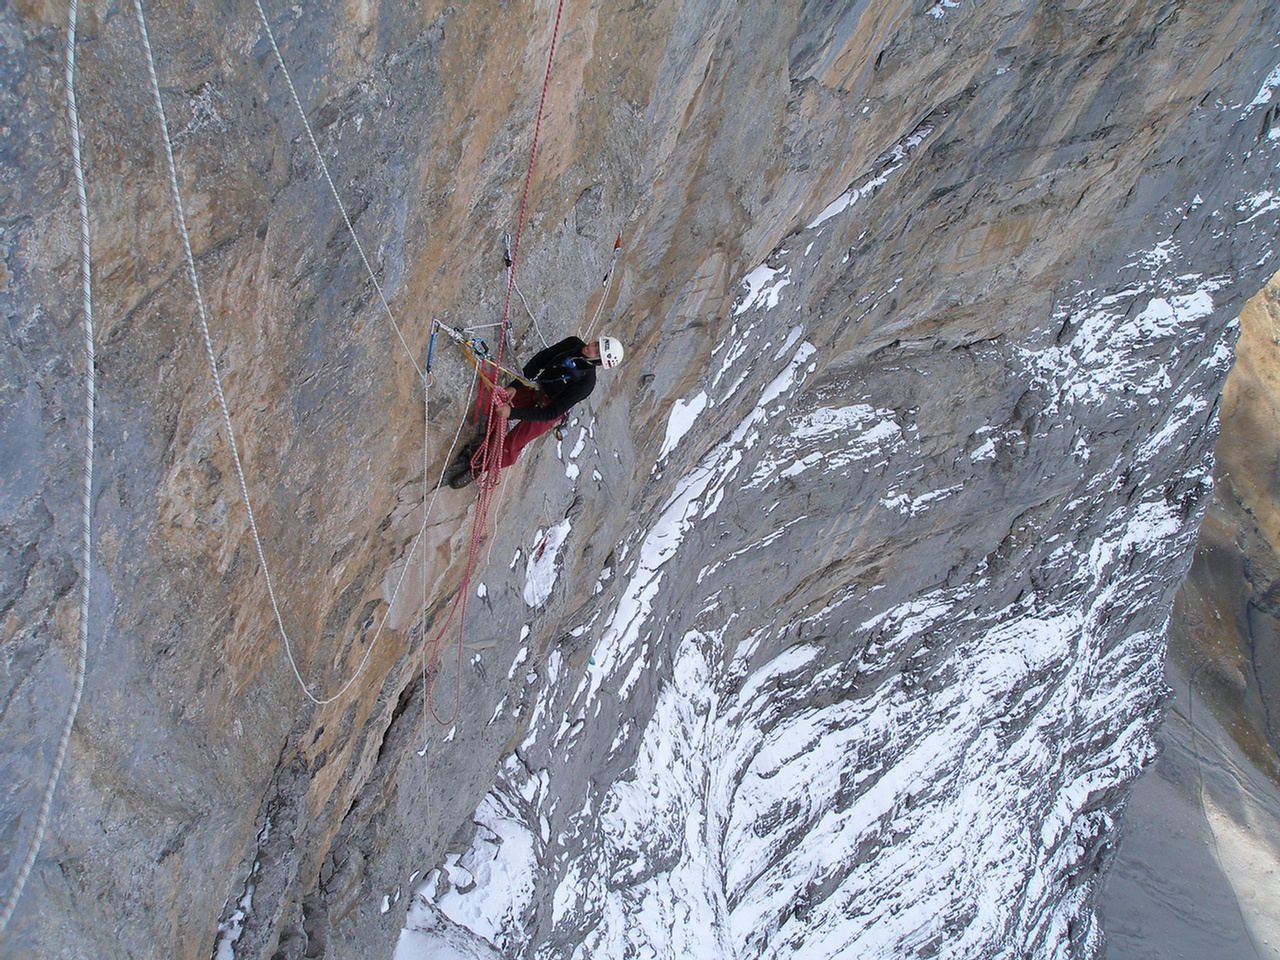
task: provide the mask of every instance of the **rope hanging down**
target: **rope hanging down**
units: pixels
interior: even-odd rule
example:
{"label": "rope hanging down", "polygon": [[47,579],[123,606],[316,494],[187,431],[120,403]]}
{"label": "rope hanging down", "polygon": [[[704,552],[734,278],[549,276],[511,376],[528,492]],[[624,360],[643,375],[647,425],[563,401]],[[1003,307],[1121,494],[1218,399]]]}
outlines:
{"label": "rope hanging down", "polygon": [[[199,324],[208,363],[256,553],[262,572],[275,622],[293,673],[304,695],[316,705],[324,706],[341,698],[361,674],[386,625],[390,612],[410,566],[410,561],[425,533],[430,510],[424,511],[423,522],[412,543],[400,576],[387,603],[387,609],[355,672],[332,697],[321,699],[312,693],[301,674],[283,621],[248,490],[246,480],[213,346],[183,208],[170,136],[141,1],[135,0],[135,7],[163,144],[172,195],[189,278],[192,285]],[[410,359],[421,377],[422,372],[410,352]],[[344,219],[350,229],[351,223],[344,210]],[[400,331],[392,316],[392,323],[398,335]],[[407,345],[401,336],[400,342],[408,353]],[[424,399],[424,414],[429,412]]]}
{"label": "rope hanging down", "polygon": [[[500,457],[507,424],[507,418],[498,414],[503,392],[490,388],[487,398],[487,423],[484,440],[471,462],[478,492],[474,513],[468,557],[460,587],[447,619],[433,640],[430,662],[435,665],[439,645],[457,615],[457,686],[455,707],[449,718],[443,719],[437,714],[433,702],[434,672],[427,688],[428,706],[434,718],[443,725],[451,724],[460,711],[462,655],[468,596],[478,548],[484,537],[495,495],[500,483]],[[536,118],[515,233],[510,254],[509,276],[497,349],[492,361],[496,368],[501,368],[509,321],[521,240],[526,220],[532,178],[565,0],[559,0],[557,7]],[[495,384],[499,372],[494,369]]]}
{"label": "rope hanging down", "polygon": [[0,934],[5,931],[23,891],[43,840],[54,795],[67,752],[70,736],[82,697],[86,672],[91,574],[91,522],[95,421],[95,356],[90,259],[89,217],[80,142],[80,130],[74,83],[78,1],[70,0],[65,55],[65,91],[78,211],[81,251],[82,330],[85,355],[85,442],[83,458],[81,531],[79,564],[80,592],[77,662],[72,696],[62,728],[49,778],[42,796],[33,837],[14,883],[0,911]]}
{"label": "rope hanging down", "polygon": [[254,0],[262,24],[288,87],[315,156],[356,248],[377,293],[381,304],[404,350],[420,379],[424,376],[423,370],[418,366],[413,351],[409,348],[393,314],[360,240],[356,233],[348,212],[337,190],[326,162],[319,148],[292,78],[283,58],[272,29],[260,0]]}
{"label": "rope hanging down", "polygon": [[[484,537],[476,538],[474,526],[462,583],[444,623],[429,644],[424,645],[423,667],[426,678],[426,694],[424,698],[424,716],[428,711],[442,726],[452,723],[460,709],[464,625],[471,572],[474,568],[478,546]],[[473,369],[472,387],[479,380],[484,382],[476,401],[475,415],[478,420],[485,415],[503,370],[488,352],[483,340],[467,337],[461,329],[449,327],[433,318],[427,356],[427,370],[429,378],[437,335],[442,329],[456,342]],[[448,719],[442,719],[436,712],[433,701],[434,683],[441,641],[457,616],[458,634],[455,659],[456,695],[454,710]],[[507,419],[499,417],[500,422],[497,435],[501,438],[505,433]],[[421,615],[424,633],[426,628],[425,578],[424,595]],[[459,432],[466,423],[465,415],[460,421]],[[486,482],[482,476],[479,483]],[[449,462],[446,458],[445,470]]]}
{"label": "rope hanging down", "polygon": [[[273,30],[260,0],[254,0],[260,21],[272,48],[315,157],[373,286],[377,292],[383,309],[410,361],[422,382],[424,399],[423,447],[424,467],[424,503],[426,503],[428,440],[431,350],[429,346],[426,370],[420,368],[399,327],[331,175],[328,165],[320,149],[291,75],[282,55]],[[423,540],[440,488],[438,481],[423,514],[423,520],[406,556],[401,575],[392,591],[383,620],[370,646],[370,650],[380,634],[410,566],[418,544]],[[462,431],[461,422],[446,452],[440,480],[452,458]],[[324,702],[329,702],[341,695],[355,678],[353,677],[337,695]]]}
{"label": "rope hanging down", "polygon": [[583,339],[589,341],[592,337],[595,326],[603,310],[613,278],[615,267],[622,247],[622,237],[619,233],[614,245],[611,258],[601,283],[602,289],[599,302],[590,322],[587,327]]}
{"label": "rope hanging down", "polygon": [[[534,313],[519,286],[514,280],[513,276],[509,278],[514,288],[515,292],[519,297],[533,325],[535,330],[544,347],[551,346],[542,330]],[[511,247],[511,237],[509,233],[504,231],[502,235],[502,239],[504,246],[504,260],[506,268],[510,273],[514,268]]]}
{"label": "rope hanging down", "polygon": [[[564,0],[559,0],[556,13],[545,74],[534,129],[529,160],[527,167],[517,225],[511,252],[508,287],[503,310],[503,323],[496,356],[497,364],[502,362],[514,286],[520,246],[527,213],[528,202],[540,133],[551,76],[554,57],[563,12]],[[496,407],[499,401],[495,395],[490,406]]]}

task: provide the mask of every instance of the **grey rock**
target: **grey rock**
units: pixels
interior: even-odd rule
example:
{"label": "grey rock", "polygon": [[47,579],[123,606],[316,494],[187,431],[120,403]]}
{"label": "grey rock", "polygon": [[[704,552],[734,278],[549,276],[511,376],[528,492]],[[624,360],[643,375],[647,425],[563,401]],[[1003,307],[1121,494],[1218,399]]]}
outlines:
{"label": "grey rock", "polygon": [[[429,493],[468,405],[469,370],[446,344],[424,404],[419,378],[433,318],[479,327],[500,322],[508,294],[500,234],[515,230],[552,25],[542,6],[354,3],[267,9],[304,110],[361,246],[352,241],[250,3],[147,9],[205,303],[286,640],[275,622],[198,332],[132,8],[97,4],[81,12],[79,90],[93,229],[100,398],[89,679],[44,845],[0,949],[10,956],[388,956],[412,902],[459,944],[511,956],[618,955],[623,942],[659,952],[1099,955],[1096,901],[1128,787],[1154,755],[1165,619],[1192,555],[1236,309],[1260,285],[1277,218],[1261,197],[1276,167],[1272,105],[1252,102],[1274,65],[1275,12],[1256,5],[800,3],[772,7],[703,0],[566,8],[520,247],[511,324],[517,357],[600,316],[629,352],[557,443],[546,438],[513,469],[469,583],[471,492]],[[62,11],[15,4],[0,10],[6,99],[0,349],[5,675],[0,831],[7,849],[25,849],[74,667],[78,458],[78,255],[61,88]],[[556,577],[540,606],[524,603],[525,567],[552,548]],[[491,869],[516,856],[530,881],[513,895]],[[444,628],[462,590],[468,603],[462,638]],[[619,231],[625,244],[609,287],[600,285]],[[558,553],[546,536],[569,518]]]}

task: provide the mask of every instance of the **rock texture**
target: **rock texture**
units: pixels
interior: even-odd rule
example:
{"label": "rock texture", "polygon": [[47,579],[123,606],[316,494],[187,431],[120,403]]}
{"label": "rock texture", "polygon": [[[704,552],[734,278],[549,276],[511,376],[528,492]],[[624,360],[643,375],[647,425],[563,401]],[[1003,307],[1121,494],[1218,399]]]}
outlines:
{"label": "rock texture", "polygon": [[1169,681],[1174,696],[1159,738],[1164,753],[1151,774],[1139,783],[1125,818],[1124,842],[1105,898],[1112,957],[1185,956],[1269,957],[1280,953],[1280,918],[1270,893],[1280,861],[1280,777],[1275,720],[1277,646],[1272,603],[1276,579],[1276,421],[1277,277],[1242,308],[1234,366],[1223,391],[1221,435],[1215,449],[1215,481],[1192,567],[1175,601],[1169,628]]}
{"label": "rock texture", "polygon": [[[92,216],[100,409],[89,679],[47,838],[0,951],[4,956],[375,957],[400,949],[464,950],[482,934],[507,956],[602,956],[647,949],[658,955],[1098,955],[1103,943],[1093,906],[1127,787],[1153,755],[1165,622],[1195,541],[1235,313],[1259,284],[1274,241],[1276,12],[1258,4],[850,2],[566,4],[520,250],[513,350],[587,328],[598,309],[629,351],[558,444],[547,438],[511,471],[477,571],[460,649],[445,636],[427,703],[423,666],[463,575],[472,494],[426,491],[467,408],[468,371],[455,352],[437,358],[424,448],[421,380],[431,316],[476,326],[499,322],[507,280],[499,234],[514,229],[555,11],[549,3],[266,5],[311,129],[405,340],[396,335],[333,198],[251,2],[146,8],[209,320],[289,648],[275,626],[195,321],[134,11],[102,0],[81,5],[78,84]],[[60,73],[65,10],[34,1],[4,7],[2,470],[4,675],[0,877],[8,887],[27,843],[74,666],[78,258]],[[619,231],[625,246],[610,287],[600,282]]]}
{"label": "rock texture", "polygon": [[1166,675],[1174,693],[1158,735],[1161,757],[1137,783],[1124,812],[1120,849],[1100,900],[1107,937],[1107,956],[1113,960],[1132,958],[1274,958],[1280,950],[1280,919],[1272,894],[1280,859],[1280,802],[1274,782],[1264,775],[1232,738],[1238,727],[1219,724],[1211,713],[1212,706],[1172,663]]}
{"label": "rock texture", "polygon": [[1184,672],[1202,684],[1203,695],[1254,765],[1280,785],[1280,700],[1280,634],[1274,602],[1280,567],[1276,545],[1280,540],[1279,443],[1276,430],[1277,352],[1280,347],[1280,283],[1275,278],[1240,312],[1241,333],[1234,366],[1223,392],[1221,437],[1216,448],[1215,491],[1201,529],[1201,539],[1191,573],[1175,607],[1170,633],[1171,656]]}

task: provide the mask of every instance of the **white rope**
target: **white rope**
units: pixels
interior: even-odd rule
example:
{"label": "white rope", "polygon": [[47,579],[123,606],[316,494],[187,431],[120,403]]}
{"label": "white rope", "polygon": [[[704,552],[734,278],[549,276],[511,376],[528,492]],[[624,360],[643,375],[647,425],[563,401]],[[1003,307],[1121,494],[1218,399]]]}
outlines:
{"label": "white rope", "polygon": [[495,535],[490,537],[490,541],[481,568],[482,572],[490,563],[492,551],[497,540],[496,533],[500,526],[499,522],[501,514],[502,503],[507,486],[504,482],[505,476],[500,475],[498,489],[494,507],[493,528]]}
{"label": "white rope", "polygon": [[92,308],[88,209],[80,145],[80,131],[74,88],[77,0],[70,0],[68,30],[65,49],[65,90],[78,206],[81,248],[82,323],[85,351],[85,438],[81,520],[79,646],[73,693],[63,725],[51,772],[41,800],[34,834],[18,874],[0,913],[0,933],[4,932],[15,910],[43,841],[54,794],[67,753],[70,736],[82,697],[87,663],[91,557],[91,512],[93,473],[95,412],[95,359]]}
{"label": "white rope", "polygon": [[594,331],[594,328],[602,312],[604,305],[608,298],[609,289],[612,283],[613,277],[612,267],[603,285],[603,290],[595,312],[590,322],[586,328],[587,332],[584,338],[589,342]]}
{"label": "white rope", "polygon": [[[534,325],[535,329],[543,343],[544,347],[551,346],[543,333],[536,317],[530,308],[524,295],[513,279],[512,284]],[[510,269],[514,272],[514,264]]]}
{"label": "white rope", "polygon": [[617,261],[621,247],[621,233],[619,235],[613,250],[606,274],[602,282],[603,291],[594,314],[586,329],[586,333],[583,339],[589,342],[592,338],[595,325],[602,313],[612,283]]}
{"label": "white rope", "polygon": [[[172,195],[205,350],[243,502],[248,518],[251,535],[262,572],[275,621],[294,675],[305,696],[319,707],[341,698],[360,675],[386,623],[386,613],[357,670],[333,696],[321,700],[311,692],[301,674],[282,617],[248,491],[245,475],[214,351],[183,208],[170,136],[141,1],[135,0],[135,7],[162,136]],[[389,613],[395,597],[394,591],[387,608]],[[416,540],[410,550],[410,557],[416,545]]]}
{"label": "white rope", "polygon": [[310,143],[331,192],[336,202],[382,305],[399,340],[420,378],[425,376],[418,364],[413,352],[406,343],[364,249],[332,178],[327,164],[318,146],[299,96],[283,58],[275,37],[260,0],[254,1],[277,61],[285,78]]}
{"label": "white rope", "polygon": [[519,297],[539,337],[543,343],[544,347],[548,347],[549,343],[542,331],[537,319],[529,305],[515,278],[515,265],[511,248],[511,237],[509,233],[505,232],[501,235],[504,246],[504,258],[509,274],[508,283]]}
{"label": "white rope", "polygon": [[[248,491],[242,462],[239,453],[208,326],[207,317],[185,219],[167,121],[163,106],[157,74],[142,7],[142,0],[135,0],[137,16],[162,135],[171,188],[191,284],[195,295],[196,307],[206,354],[241,493],[241,497],[248,517],[251,535],[262,571],[277,628],[285,647],[287,657],[295,677],[305,696],[317,705],[324,706],[341,698],[361,674],[387,623],[390,613],[412,563],[412,558],[427,529],[429,518],[439,492],[438,485],[436,492],[424,510],[423,521],[408,551],[399,577],[387,601],[387,608],[378,627],[356,671],[334,695],[320,700],[311,691],[302,677],[282,617]],[[429,420],[428,383],[415,361],[414,366],[421,376],[424,390],[424,465],[426,461],[425,441]],[[463,418],[450,446],[441,475],[442,479],[465,422]],[[474,374],[468,396],[475,386],[476,378]],[[408,351],[402,336],[401,344]],[[344,218],[351,227],[344,210]],[[258,4],[260,14],[263,8]],[[293,89],[292,80],[289,87]]]}
{"label": "white rope", "polygon": [[[418,537],[424,536],[428,524],[428,520],[437,500],[466,422],[465,410],[470,406],[479,378],[479,370],[474,365],[472,375],[463,407],[464,414],[459,419],[459,425],[455,432],[445,456],[442,467],[428,502],[427,498],[429,457],[428,453],[426,424],[429,420],[429,401],[424,390],[424,409],[423,488],[424,514]],[[419,639],[422,644],[420,661],[423,680],[423,706],[422,717],[424,732],[427,727],[427,681],[428,673],[426,637],[427,633],[426,612],[428,593],[427,579],[424,575],[420,611],[421,634]],[[427,747],[426,743],[418,756],[425,757]],[[424,544],[423,564],[428,563]]]}
{"label": "white rope", "polygon": [[[427,577],[423,576],[419,616],[420,632],[420,659],[423,682],[422,697],[422,722],[424,733],[427,729],[426,664],[426,615],[428,596]],[[424,410],[422,502],[426,505],[429,492],[429,464],[428,445],[429,439],[427,427],[429,420],[429,389],[424,389]],[[448,469],[449,463],[447,459],[439,479],[443,480],[444,470]],[[427,561],[426,552],[424,547],[424,568]],[[420,755],[425,757],[426,743]],[[424,505],[424,528],[426,510]]]}

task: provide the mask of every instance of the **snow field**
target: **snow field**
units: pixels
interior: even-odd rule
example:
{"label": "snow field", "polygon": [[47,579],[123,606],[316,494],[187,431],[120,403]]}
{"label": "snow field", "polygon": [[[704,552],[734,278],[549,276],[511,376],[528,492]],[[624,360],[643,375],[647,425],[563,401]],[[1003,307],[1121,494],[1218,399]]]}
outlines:
{"label": "snow field", "polygon": [[[788,360],[761,388],[755,405],[727,436],[681,476],[652,520],[620,545],[617,576],[600,576],[616,598],[599,631],[591,662],[573,688],[549,681],[540,686],[523,754],[564,758],[540,770],[510,762],[478,813],[478,838],[454,866],[474,878],[440,897],[440,909],[514,956],[560,957],[546,930],[573,942],[572,957],[870,957],[911,955],[1067,957],[1077,942],[1097,951],[1102,939],[1089,897],[1095,867],[1113,832],[1115,798],[1153,756],[1151,724],[1161,685],[1162,631],[1150,621],[1196,534],[1178,494],[1145,481],[1141,466],[1204,429],[1203,383],[1216,382],[1230,359],[1228,336],[1196,345],[1225,281],[1177,271],[1185,256],[1171,238],[1136,256],[1128,289],[1105,295],[1082,291],[1050,324],[1069,333],[1064,343],[1005,345],[1003,359],[1043,402],[1037,413],[1049,427],[1027,438],[995,421],[978,428],[955,458],[978,468],[1068,432],[1064,449],[1076,467],[1091,463],[1094,438],[1074,421],[1081,407],[1103,405],[1116,428],[1132,432],[1128,461],[1096,465],[1064,496],[1042,507],[1053,537],[1030,535],[998,582],[985,559],[956,582],[885,604],[872,588],[836,583],[812,615],[766,630],[725,602],[733,562],[803,535],[812,518],[789,516],[768,534],[690,559],[685,552],[734,491],[853,477],[879,486],[878,508],[897,518],[954,510],[962,485],[913,488],[916,426],[871,397],[808,409],[801,403],[816,351],[792,325],[778,350],[762,317],[783,303],[794,276],[788,266],[763,266],[750,274],[710,384],[672,407],[662,451],[666,457],[689,435],[721,381]],[[555,806],[583,785],[557,775],[583,761],[574,731],[629,703],[643,675],[657,688],[652,710],[621,721],[606,759],[630,757],[626,771],[587,786],[570,817],[557,817]],[[692,588],[697,627],[672,632],[668,597]],[[553,905],[538,940],[518,920],[537,901]],[[840,644],[794,642],[762,657],[802,625]],[[1186,490],[1207,490],[1209,463],[1198,462],[1178,482]],[[1012,602],[983,603],[1012,578],[1026,585]],[[852,190],[810,226],[840,215],[864,193]]]}

